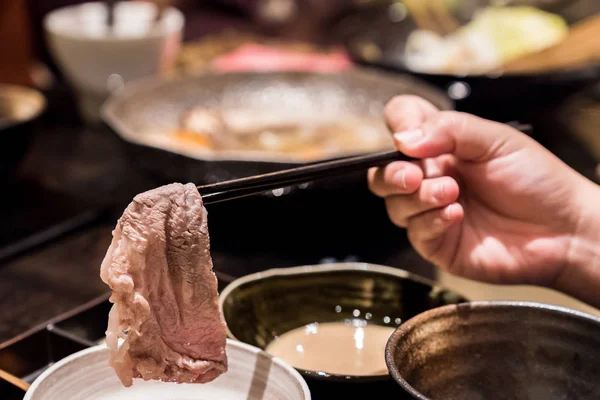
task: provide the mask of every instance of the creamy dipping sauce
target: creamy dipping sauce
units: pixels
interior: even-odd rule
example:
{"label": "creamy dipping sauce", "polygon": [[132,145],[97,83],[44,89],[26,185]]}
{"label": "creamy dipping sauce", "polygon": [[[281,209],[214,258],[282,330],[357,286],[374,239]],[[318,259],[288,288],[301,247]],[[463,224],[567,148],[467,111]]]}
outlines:
{"label": "creamy dipping sauce", "polygon": [[287,332],[278,337],[265,348],[267,352],[281,359],[294,367],[312,371],[321,371],[333,374],[350,375],[380,375],[388,373],[384,353],[387,342],[395,328],[362,323],[342,322],[329,322],[327,323],[313,323]]}

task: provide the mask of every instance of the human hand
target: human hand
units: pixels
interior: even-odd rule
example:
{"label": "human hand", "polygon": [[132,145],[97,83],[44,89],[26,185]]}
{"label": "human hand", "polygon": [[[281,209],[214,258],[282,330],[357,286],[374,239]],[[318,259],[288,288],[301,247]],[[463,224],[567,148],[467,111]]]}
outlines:
{"label": "human hand", "polygon": [[[600,227],[593,203],[600,203],[599,188],[573,170],[531,138],[508,126],[462,113],[437,110],[432,104],[413,96],[399,96],[386,105],[385,116],[399,151],[421,160],[417,163],[397,162],[369,171],[369,186],[376,195],[384,198],[390,218],[396,225],[407,228],[409,240],[418,252],[426,259],[449,272],[469,278],[492,283],[532,284],[559,288],[567,292],[581,292],[581,280],[600,274],[583,265],[594,259],[592,245],[600,236],[594,236]],[[569,269],[577,264],[577,270]]]}

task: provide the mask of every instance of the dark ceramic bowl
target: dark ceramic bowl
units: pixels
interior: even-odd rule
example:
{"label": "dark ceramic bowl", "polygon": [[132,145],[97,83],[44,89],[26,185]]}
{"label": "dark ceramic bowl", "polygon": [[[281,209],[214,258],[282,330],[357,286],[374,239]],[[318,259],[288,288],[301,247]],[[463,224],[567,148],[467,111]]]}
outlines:
{"label": "dark ceramic bowl", "polygon": [[[395,0],[366,0],[357,2],[335,18],[330,25],[332,39],[343,43],[353,60],[361,65],[384,71],[410,74],[446,92],[454,101],[457,110],[500,121],[520,120],[527,124],[530,114],[560,103],[569,96],[592,86],[600,80],[600,63],[596,62],[559,70],[514,74],[462,75],[411,71],[405,64],[405,49],[408,35],[419,26],[409,13],[399,15],[397,6],[403,4]],[[538,7],[560,15],[571,25],[600,11],[600,2],[593,0],[517,0],[518,4]],[[478,10],[490,4],[490,0],[453,1],[453,15],[462,24],[467,23]]]}
{"label": "dark ceramic bowl", "polygon": [[[453,304],[468,300],[458,294],[444,289],[425,279],[412,275],[405,271],[393,268],[361,263],[341,263],[270,270],[237,279],[223,290],[220,297],[220,306],[228,326],[228,333],[230,337],[263,349],[279,335],[314,322],[334,322],[368,317],[367,323],[395,327],[400,323],[426,310],[448,304]],[[359,393],[370,392],[369,387],[385,390],[384,386],[400,392],[388,374],[371,376],[350,376],[298,369],[307,380],[316,398],[325,398],[329,395],[341,396],[343,391],[339,386],[350,386],[343,398],[359,398]],[[372,385],[348,385],[352,383]]]}
{"label": "dark ceramic bowl", "polygon": [[0,179],[5,179],[10,175],[24,156],[31,142],[34,122],[36,122],[46,108],[46,100],[42,93],[38,91],[27,87],[4,84],[0,84]]}
{"label": "dark ceramic bowl", "polygon": [[402,324],[390,337],[386,350],[386,362],[392,376],[411,398],[419,399],[468,400],[510,400],[600,399],[600,318],[565,308],[536,303],[492,301],[467,303],[446,306],[425,312]]}

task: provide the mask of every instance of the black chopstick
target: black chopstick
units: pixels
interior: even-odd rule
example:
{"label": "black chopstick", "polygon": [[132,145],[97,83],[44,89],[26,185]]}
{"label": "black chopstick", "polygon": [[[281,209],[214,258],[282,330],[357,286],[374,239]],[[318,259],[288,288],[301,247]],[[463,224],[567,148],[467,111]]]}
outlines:
{"label": "black chopstick", "polygon": [[[212,204],[254,195],[268,191],[309,182],[328,177],[385,165],[395,161],[412,161],[416,160],[397,151],[389,151],[322,162],[300,167],[288,169],[271,173],[210,184],[197,187],[205,204]],[[522,124],[517,121],[506,122],[506,124],[527,134],[532,130],[531,125]]]}
{"label": "black chopstick", "polygon": [[397,151],[389,151],[322,162],[300,167],[244,178],[226,181],[197,187],[203,198],[205,205],[235,199],[289,186],[301,184],[328,177],[385,165],[395,161],[412,161],[413,159]]}
{"label": "black chopstick", "polygon": [[108,27],[109,31],[112,31],[115,20],[115,12],[116,0],[105,0],[106,8],[107,10],[106,23]]}

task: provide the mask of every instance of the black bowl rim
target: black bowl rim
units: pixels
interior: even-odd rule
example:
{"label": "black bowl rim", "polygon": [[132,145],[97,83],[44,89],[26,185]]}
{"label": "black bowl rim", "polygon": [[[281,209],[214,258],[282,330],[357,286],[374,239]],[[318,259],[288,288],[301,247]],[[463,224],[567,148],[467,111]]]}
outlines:
{"label": "black bowl rim", "polygon": [[39,104],[36,110],[26,117],[10,121],[0,127],[0,131],[8,130],[13,127],[27,123],[36,119],[42,114],[43,114],[47,107],[47,99],[41,91],[27,86],[22,85],[8,84],[0,83],[0,93],[9,93],[6,97],[10,98],[18,102],[22,99],[23,96],[31,96],[37,98]]}
{"label": "black bowl rim", "polygon": [[564,68],[541,70],[533,72],[505,72],[501,70],[493,71],[486,74],[463,74],[441,73],[428,72],[410,69],[401,63],[384,59],[379,61],[370,61],[363,58],[350,52],[350,56],[355,63],[364,67],[379,68],[390,71],[396,71],[396,73],[404,73],[423,78],[441,78],[449,80],[484,80],[488,81],[495,80],[518,79],[532,81],[576,81],[585,80],[592,81],[600,79],[600,61],[592,61]]}
{"label": "black bowl rim", "polygon": [[225,154],[220,154],[208,151],[204,154],[193,154],[181,151],[174,151],[162,146],[141,141],[122,119],[117,116],[116,111],[122,102],[140,93],[149,93],[168,85],[184,83],[188,81],[205,80],[215,77],[231,76],[236,77],[310,77],[314,76],[335,78],[345,76],[375,80],[384,85],[395,85],[399,87],[406,85],[418,88],[419,95],[439,103],[442,110],[452,110],[456,107],[454,101],[448,97],[443,90],[410,73],[401,73],[375,70],[361,66],[356,65],[351,68],[338,73],[328,73],[297,71],[249,72],[229,72],[209,71],[198,74],[169,77],[152,76],[137,79],[127,83],[124,89],[109,96],[101,106],[100,115],[103,122],[125,142],[141,146],[155,148],[198,161],[217,162],[225,162],[238,161],[250,163],[268,163],[276,165],[286,164],[295,165],[317,162],[336,157],[346,157],[365,154],[360,152],[353,154],[343,154],[312,159],[308,161],[280,155],[266,157],[263,153],[257,154],[247,151],[231,151]]}
{"label": "black bowl rim", "polygon": [[385,354],[386,365],[391,376],[406,392],[416,399],[421,400],[432,400],[415,389],[402,377],[397,368],[394,361],[395,351],[398,343],[405,334],[416,326],[433,318],[445,315],[458,313],[462,309],[495,309],[512,308],[537,309],[560,315],[567,315],[594,323],[600,327],[600,317],[580,311],[560,306],[538,302],[494,300],[492,301],[473,301],[455,305],[452,304],[439,307],[423,312],[408,320],[399,326],[390,337],[386,345]]}
{"label": "black bowl rim", "polygon": [[[317,273],[345,271],[362,271],[394,276],[395,277],[408,280],[430,286],[433,290],[437,290],[441,291],[446,290],[456,294],[465,299],[469,299],[461,293],[449,288],[440,285],[434,281],[399,268],[369,263],[353,262],[345,263],[331,263],[282,268],[275,268],[243,276],[228,284],[221,292],[219,296],[219,310],[224,316],[223,307],[226,298],[236,289],[248,283],[278,276],[290,276]],[[292,366],[304,376],[314,379],[335,382],[359,383],[384,381],[390,379],[389,373],[385,374],[364,376],[360,375],[345,375],[328,373],[323,371],[315,371],[298,368]],[[232,339],[239,341],[226,325],[227,336]]]}

